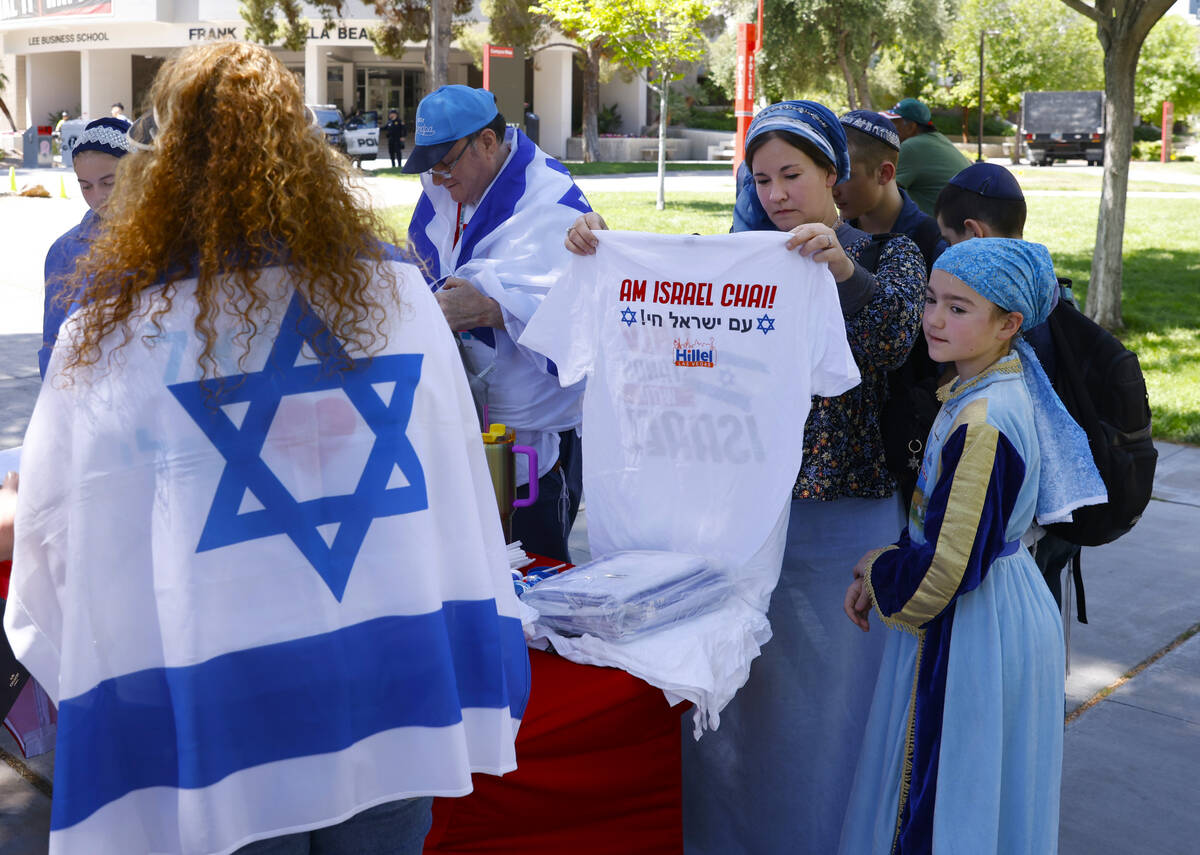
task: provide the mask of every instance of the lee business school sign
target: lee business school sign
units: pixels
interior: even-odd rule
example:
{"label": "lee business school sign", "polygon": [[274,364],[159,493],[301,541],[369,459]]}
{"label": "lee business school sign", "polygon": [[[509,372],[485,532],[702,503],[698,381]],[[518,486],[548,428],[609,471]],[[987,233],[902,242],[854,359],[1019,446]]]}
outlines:
{"label": "lee business school sign", "polygon": [[[47,27],[42,19],[38,26],[9,30],[4,37],[5,50],[18,54],[102,48],[169,48],[220,40],[244,40],[244,24],[228,22],[178,23],[138,22],[115,24],[110,22],[70,27]],[[368,28],[373,22],[344,22],[334,26],[315,25],[309,28],[308,40],[325,43],[370,46]],[[9,4],[18,0],[2,0]]]}

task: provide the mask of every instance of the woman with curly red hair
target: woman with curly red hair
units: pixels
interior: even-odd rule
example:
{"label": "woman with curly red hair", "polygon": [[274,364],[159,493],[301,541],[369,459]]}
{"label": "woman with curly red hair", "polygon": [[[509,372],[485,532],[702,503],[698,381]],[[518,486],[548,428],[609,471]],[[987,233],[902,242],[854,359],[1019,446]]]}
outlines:
{"label": "woman with curly red hair", "polygon": [[262,47],[223,42],[187,50],[163,66],[152,88],[153,112],[136,122],[103,223],[72,284],[82,306],[64,325],[24,443],[11,593],[3,624],[17,654],[60,706],[50,852],[271,852],[419,853],[430,822],[430,796],[469,793],[472,772],[504,773],[516,767],[513,741],[529,690],[528,662],[500,524],[466,377],[442,313],[416,268],[398,260],[375,213],[351,189],[349,165],[308,121],[297,79]]}

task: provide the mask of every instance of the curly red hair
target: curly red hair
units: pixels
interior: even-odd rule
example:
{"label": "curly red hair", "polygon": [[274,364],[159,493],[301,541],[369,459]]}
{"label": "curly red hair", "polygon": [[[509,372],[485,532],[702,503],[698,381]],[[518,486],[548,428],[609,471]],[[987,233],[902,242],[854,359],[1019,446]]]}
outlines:
{"label": "curly red hair", "polygon": [[[162,65],[150,93],[157,129],[150,151],[136,151],[122,159],[100,233],[74,275],[81,288],[69,297],[89,307],[65,368],[91,365],[131,340],[134,319],[149,309],[142,295],[160,289],[151,321],[170,311],[178,281],[195,277],[196,331],[204,345],[199,360],[204,376],[217,376],[217,318],[232,311],[242,321],[238,336],[247,348],[268,315],[269,297],[258,285],[261,268],[285,263],[296,286],[337,338],[371,352],[380,340],[386,311],[395,310],[394,289],[370,288],[394,235],[352,186],[349,164],[308,121],[298,80],[268,50],[257,45],[223,42],[188,49]],[[113,349],[102,345],[114,332],[122,337]]]}

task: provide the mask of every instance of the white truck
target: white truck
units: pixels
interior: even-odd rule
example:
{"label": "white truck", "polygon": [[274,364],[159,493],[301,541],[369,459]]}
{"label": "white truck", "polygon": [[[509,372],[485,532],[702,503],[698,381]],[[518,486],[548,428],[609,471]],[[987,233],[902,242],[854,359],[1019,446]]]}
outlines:
{"label": "white truck", "polygon": [[1032,166],[1050,166],[1057,160],[1081,159],[1087,161],[1088,165],[1099,165],[1103,163],[1105,96],[1102,91],[1045,91],[1041,92],[1025,92],[1022,99],[1021,122],[1022,147],[1024,155]]}

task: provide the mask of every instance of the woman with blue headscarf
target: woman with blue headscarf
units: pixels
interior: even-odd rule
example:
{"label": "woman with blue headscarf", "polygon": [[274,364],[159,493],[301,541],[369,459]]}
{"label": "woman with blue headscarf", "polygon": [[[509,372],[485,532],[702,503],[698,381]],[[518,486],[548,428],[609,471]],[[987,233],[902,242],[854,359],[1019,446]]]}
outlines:
{"label": "woman with blue headscarf", "polygon": [[1049,853],[1056,852],[1063,727],[1064,658],[1061,616],[1021,538],[1035,519],[1041,524],[1069,519],[1073,509],[1107,498],[1083,432],[1064,409],[1030,347],[1016,336],[1045,321],[1058,287],[1046,248],[1019,240],[987,237],[959,243],[938,258],[928,285],[923,324],[932,359],[954,365],[956,376],[938,392],[943,403],[928,440],[905,531],[894,545],[866,553],[857,565],[843,605],[850,620],[867,632],[872,608],[885,626],[886,647],[843,835],[841,853]]}
{"label": "woman with blue headscarf", "polygon": [[[754,662],[748,682],[722,712],[720,728],[695,742],[688,731],[683,740],[685,850],[715,855],[799,853],[826,854],[835,851],[883,646],[880,634],[864,635],[845,622],[840,609],[850,568],[866,544],[890,540],[903,523],[903,508],[885,463],[879,418],[886,391],[885,372],[901,365],[917,337],[926,269],[918,247],[905,235],[876,239],[840,220],[832,188],[850,176],[846,137],[836,114],[811,100],[773,103],[756,116],[747,133],[745,162],[741,168],[732,231],[769,230],[791,232],[787,247],[827,265],[837,285],[848,340],[863,382],[837,398],[815,397],[804,430],[804,459],[795,483],[783,566],[768,612],[773,636]],[[607,228],[598,214],[579,217],[565,242],[578,255],[594,252],[597,242],[592,230]]]}
{"label": "woman with blue headscarf", "polygon": [[[841,221],[833,197],[834,185],[849,178],[849,159],[843,127],[833,112],[812,101],[785,101],[763,109],[749,126],[732,231],[773,230],[792,232],[788,247],[827,264],[837,285],[849,343],[863,382],[838,398],[815,398],[804,431],[804,460],[795,482],[784,561],[768,614],[773,636],[753,665],[749,680],[722,714],[721,727],[698,742],[683,740],[685,841],[689,853],[829,853],[835,851],[883,646],[880,634],[864,635],[845,623],[839,608],[851,566],[866,544],[891,540],[903,522],[903,509],[885,462],[879,424],[886,389],[885,372],[902,364],[917,336],[925,276],[923,257],[911,239],[898,235],[873,246],[871,236]],[[876,263],[863,266],[868,249],[878,250]]]}

